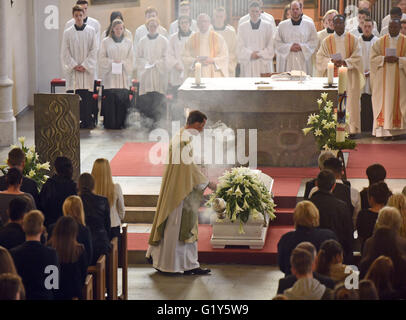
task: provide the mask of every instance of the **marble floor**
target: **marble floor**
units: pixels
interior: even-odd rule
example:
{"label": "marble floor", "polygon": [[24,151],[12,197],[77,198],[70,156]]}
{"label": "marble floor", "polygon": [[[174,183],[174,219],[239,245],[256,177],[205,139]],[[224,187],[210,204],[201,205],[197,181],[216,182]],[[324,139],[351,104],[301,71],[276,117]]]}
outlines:
{"label": "marble floor", "polygon": [[[276,293],[278,281],[283,275],[276,266],[226,265],[214,265],[204,266],[212,269],[212,274],[207,276],[186,276],[170,277],[159,274],[150,265],[138,265],[129,269],[129,300],[182,300],[186,299],[217,300],[256,300],[271,299]],[[81,130],[81,172],[90,172],[95,159],[102,157],[111,160],[126,142],[138,142],[147,141],[147,135],[143,132],[132,128],[120,131],[106,130],[99,127],[91,131]],[[153,194],[159,194],[160,178],[147,178],[119,177],[114,179],[122,185],[124,193]],[[29,109],[17,117],[17,137],[26,136],[26,145],[30,146],[34,144],[34,116],[33,109]],[[406,184],[406,180],[399,179],[387,182],[394,191],[400,191]],[[406,143],[406,141],[385,142],[368,136],[364,136],[357,142],[364,143]],[[130,226],[130,232],[148,232],[150,227],[146,225]],[[364,179],[354,179],[350,180],[357,189],[362,189],[368,182]],[[0,147],[0,162],[7,158],[9,147]]]}

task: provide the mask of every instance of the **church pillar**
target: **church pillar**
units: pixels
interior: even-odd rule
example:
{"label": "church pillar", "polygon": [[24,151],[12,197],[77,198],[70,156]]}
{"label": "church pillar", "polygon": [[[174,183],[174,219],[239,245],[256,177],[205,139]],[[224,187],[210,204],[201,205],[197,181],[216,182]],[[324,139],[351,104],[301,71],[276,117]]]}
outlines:
{"label": "church pillar", "polygon": [[7,69],[8,71],[7,49],[8,47],[6,37],[7,33],[6,26],[6,7],[7,1],[0,1],[0,77],[0,147],[8,146],[12,144],[16,141],[16,120],[13,113],[12,104],[12,97],[13,81],[8,78]]}

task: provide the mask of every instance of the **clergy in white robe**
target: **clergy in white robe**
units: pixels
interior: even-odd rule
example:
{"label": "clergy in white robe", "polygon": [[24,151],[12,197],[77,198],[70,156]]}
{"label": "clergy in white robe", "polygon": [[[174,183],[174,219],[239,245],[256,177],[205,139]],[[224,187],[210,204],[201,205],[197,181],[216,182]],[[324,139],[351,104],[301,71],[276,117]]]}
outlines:
{"label": "clergy in white robe", "polygon": [[406,116],[406,37],[400,34],[400,20],[392,20],[389,24],[389,34],[382,37],[372,45],[371,56],[371,75],[372,97],[374,113],[374,120],[373,135],[380,137],[386,137],[404,134],[406,133],[406,125],[405,127]]}
{"label": "clergy in white robe", "polygon": [[[262,10],[263,6],[263,1],[261,0],[250,0],[248,7],[249,8],[252,6],[250,5],[254,3],[258,4],[261,11],[260,19],[269,23],[276,29],[276,25],[274,17],[270,14]],[[240,18],[239,22],[238,23],[238,28],[242,23],[247,22],[250,20],[250,15],[248,12],[248,14]]]}
{"label": "clergy in white robe", "polygon": [[139,99],[138,104],[141,114],[153,120],[155,125],[164,113],[165,103],[165,96],[167,92],[168,82],[168,65],[167,61],[169,45],[168,39],[158,33],[159,19],[152,18],[147,21],[146,25],[149,33],[140,40],[138,47],[136,60],[138,79],[140,84],[139,91]]}
{"label": "clergy in white robe", "polygon": [[214,31],[223,37],[226,42],[228,50],[229,56],[229,77],[234,77],[236,73],[237,59],[237,35],[235,30],[233,26],[225,24],[227,19],[226,12],[223,6],[215,9],[214,13],[213,28]]}
{"label": "clergy in white robe", "polygon": [[[179,17],[184,16],[191,17],[191,11],[190,2],[188,1],[181,1],[179,4],[179,10],[178,15]],[[179,31],[179,19],[177,19],[170,24],[169,33],[169,35],[173,35]],[[191,24],[190,28],[193,32],[197,32],[198,30],[197,21],[193,19],[191,19]]]}
{"label": "clergy in white robe", "polygon": [[[110,24],[108,28],[103,32],[101,39],[102,42],[103,40],[111,35],[112,28],[112,24],[114,20],[119,19],[124,22],[124,20],[121,12],[117,11],[115,11],[111,13],[110,20]],[[131,40],[132,43],[133,41],[133,36],[131,31],[127,29],[125,29],[124,34],[125,37]]]}
{"label": "clergy in white robe", "polygon": [[[390,11],[390,19],[394,20],[395,19],[399,19],[399,21],[402,17],[402,12],[400,8],[398,7],[393,7]],[[388,27],[390,26],[386,25],[388,26],[382,27],[381,31],[380,36],[381,37],[385,35],[389,34]]]}
{"label": "clergy in white robe", "polygon": [[104,88],[103,93],[105,97],[102,104],[102,114],[104,117],[104,127],[107,129],[120,129],[124,127],[128,108],[130,107],[129,92],[129,88],[131,84],[130,78],[132,74],[134,63],[132,40],[125,37],[125,30],[124,23],[119,19],[115,19],[111,26],[112,31],[110,36],[103,40],[101,46],[99,53],[99,74],[102,78]]}
{"label": "clergy in white robe", "polygon": [[360,133],[361,128],[360,113],[360,103],[361,91],[365,83],[364,71],[361,56],[361,49],[358,38],[347,32],[344,32],[345,28],[344,23],[345,17],[341,15],[336,15],[334,18],[334,25],[335,33],[327,37],[322,43],[316,57],[318,77],[327,77],[327,64],[338,56],[332,56],[336,54],[341,54],[341,60],[334,60],[335,67],[344,66],[348,67],[347,98],[347,111],[349,115],[349,126],[350,134],[355,134]]}
{"label": "clergy in white robe", "polygon": [[94,89],[94,81],[97,64],[97,55],[98,45],[95,30],[90,26],[84,24],[83,9],[76,5],[73,9],[73,15],[75,20],[75,24],[64,31],[62,42],[61,57],[62,68],[66,81],[66,90],[70,92],[76,92],[81,95],[82,99],[80,110],[81,114],[81,128],[93,128],[95,124],[92,117],[95,113],[94,106],[91,105],[92,101],[92,93]]}
{"label": "clergy in white robe", "polygon": [[312,56],[318,44],[318,37],[316,29],[313,23],[302,18],[302,14],[300,4],[298,1],[293,1],[291,4],[292,19],[283,21],[279,24],[275,39],[275,49],[278,59],[277,72],[288,72],[294,70],[300,70],[305,72],[309,75],[312,75],[313,71],[312,62]]}
{"label": "clergy in white robe", "polygon": [[198,111],[194,111],[189,114],[186,127],[180,130],[171,141],[157,206],[156,212],[149,240],[149,246],[146,257],[152,260],[153,267],[159,271],[168,273],[201,274],[210,274],[210,269],[201,269],[198,260],[198,250],[197,246],[198,234],[198,213],[204,190],[209,185],[211,189],[216,189],[202,173],[199,168],[189,156],[193,157],[193,150],[191,141],[194,135],[203,130],[208,117]]}
{"label": "clergy in white robe", "polygon": [[238,40],[237,53],[241,71],[241,77],[261,77],[261,74],[268,74],[273,72],[274,42],[274,34],[276,31],[271,24],[265,21],[260,18],[260,8],[252,3],[249,9],[250,19],[239,26],[238,35]]}
{"label": "clergy in white robe", "polygon": [[[353,12],[354,16],[346,19],[345,24],[345,31],[351,32],[354,29],[358,28],[359,24],[360,26],[360,21],[359,16],[360,12],[365,10],[369,12],[370,14],[371,10],[371,3],[367,0],[360,0],[358,3],[358,12],[357,9],[354,13]],[[373,22],[373,34],[378,37],[379,34],[376,22],[374,20]]]}
{"label": "clergy in white robe", "polygon": [[194,77],[195,73],[194,69],[197,62],[201,63],[201,78],[229,77],[229,58],[227,44],[222,36],[210,29],[210,17],[206,14],[200,14],[197,21],[198,22],[199,32],[193,34],[187,42],[186,41],[185,49],[182,55],[186,72],[189,77]]}
{"label": "clergy in white robe", "polygon": [[[394,7],[399,7],[401,10],[402,11],[402,15],[401,20],[406,19],[406,0],[393,0],[392,4],[394,9]],[[390,14],[389,14],[383,18],[381,26],[381,30],[389,25],[391,18]]]}
{"label": "clergy in white robe", "polygon": [[[348,29],[346,27],[346,30],[353,34],[355,36],[359,38],[363,33],[363,30],[362,30],[365,19],[370,19],[370,13],[369,11],[365,9],[361,9],[358,13],[358,25],[353,27],[354,28]],[[371,32],[376,36],[379,37],[379,33],[377,29],[375,29]]]}

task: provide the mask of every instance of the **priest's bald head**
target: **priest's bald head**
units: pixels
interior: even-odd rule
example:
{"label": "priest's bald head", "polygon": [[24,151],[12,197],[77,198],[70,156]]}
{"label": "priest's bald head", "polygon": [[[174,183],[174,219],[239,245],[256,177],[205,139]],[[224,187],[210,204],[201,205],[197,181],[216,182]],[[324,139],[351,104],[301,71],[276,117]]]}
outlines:
{"label": "priest's bald head", "polygon": [[204,13],[203,13],[199,15],[197,19],[197,23],[199,30],[201,33],[205,33],[209,30],[211,22],[211,20],[210,16]]}
{"label": "priest's bald head", "polygon": [[340,36],[344,33],[345,29],[345,17],[342,15],[337,15],[333,18],[334,28],[335,33]]}
{"label": "priest's bald head", "polygon": [[388,29],[390,37],[397,37],[399,35],[401,27],[400,19],[392,19],[389,23]]}

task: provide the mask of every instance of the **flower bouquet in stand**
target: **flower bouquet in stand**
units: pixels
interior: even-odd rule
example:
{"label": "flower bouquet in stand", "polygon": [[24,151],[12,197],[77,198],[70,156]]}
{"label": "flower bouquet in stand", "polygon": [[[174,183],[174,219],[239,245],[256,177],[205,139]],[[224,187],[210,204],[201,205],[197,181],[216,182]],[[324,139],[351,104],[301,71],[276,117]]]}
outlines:
{"label": "flower bouquet in stand", "polygon": [[[25,146],[25,137],[18,138],[21,145],[20,149],[21,148],[25,154],[25,165],[23,171],[23,175],[32,179],[37,183],[39,191],[43,185],[49,177],[47,174],[50,170],[50,166],[49,162],[43,163],[39,162],[39,156],[35,149],[35,145],[30,147]],[[5,164],[0,166],[0,170],[2,171],[3,175],[7,174],[8,169],[7,158]],[[10,149],[19,148],[19,147],[15,145],[10,145]]]}

